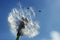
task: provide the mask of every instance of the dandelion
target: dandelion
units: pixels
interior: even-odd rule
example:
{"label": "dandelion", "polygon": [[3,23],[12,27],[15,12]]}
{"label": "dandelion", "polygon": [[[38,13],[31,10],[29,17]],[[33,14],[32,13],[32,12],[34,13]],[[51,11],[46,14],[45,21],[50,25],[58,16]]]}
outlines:
{"label": "dandelion", "polygon": [[29,9],[25,9],[27,8],[23,9],[20,7],[19,11],[17,8],[13,8],[8,17],[8,21],[10,25],[10,30],[15,36],[16,34],[16,40],[20,40],[19,39],[20,36],[24,36],[29,37],[29,38],[34,37],[39,34],[38,29],[40,28],[39,23],[33,20],[35,17],[35,13],[32,7],[29,7]]}

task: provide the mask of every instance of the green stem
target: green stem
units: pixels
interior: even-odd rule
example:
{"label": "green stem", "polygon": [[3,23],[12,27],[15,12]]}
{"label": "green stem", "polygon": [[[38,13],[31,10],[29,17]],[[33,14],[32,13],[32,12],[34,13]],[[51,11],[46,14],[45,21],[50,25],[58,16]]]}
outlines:
{"label": "green stem", "polygon": [[21,34],[18,30],[17,36],[16,39],[17,40],[19,40],[19,38]]}
{"label": "green stem", "polygon": [[19,40],[19,36],[18,37],[17,35],[16,40]]}

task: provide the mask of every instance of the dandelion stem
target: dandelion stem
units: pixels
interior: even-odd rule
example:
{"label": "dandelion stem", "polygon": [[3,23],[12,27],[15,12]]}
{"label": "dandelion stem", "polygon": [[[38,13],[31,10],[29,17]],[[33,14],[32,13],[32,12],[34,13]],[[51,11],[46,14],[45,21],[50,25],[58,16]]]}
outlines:
{"label": "dandelion stem", "polygon": [[17,36],[16,39],[17,40],[19,40],[19,38],[21,34],[18,30]]}
{"label": "dandelion stem", "polygon": [[19,40],[19,37],[17,37],[16,40]]}
{"label": "dandelion stem", "polygon": [[16,39],[16,40],[20,40],[19,39],[20,36],[17,36]]}

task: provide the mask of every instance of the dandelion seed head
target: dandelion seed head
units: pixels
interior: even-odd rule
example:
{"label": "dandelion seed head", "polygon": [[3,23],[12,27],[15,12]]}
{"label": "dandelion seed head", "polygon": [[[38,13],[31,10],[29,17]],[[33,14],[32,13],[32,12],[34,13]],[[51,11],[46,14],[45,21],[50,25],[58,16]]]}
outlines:
{"label": "dandelion seed head", "polygon": [[[32,7],[30,7],[28,11],[28,9],[24,9],[20,8],[20,10],[17,10],[17,8],[13,8],[8,17],[8,21],[10,25],[10,29],[12,29],[10,31],[14,34],[16,35],[17,34],[17,30],[19,26],[20,22],[21,21],[22,21],[26,24],[24,29],[22,29],[22,31],[23,35],[24,35],[30,38],[31,37],[33,37],[39,34],[38,30],[40,27],[38,23],[38,22],[33,21],[34,16],[35,18],[35,13]],[[25,20],[26,17],[28,21],[28,24],[26,21],[22,20],[22,16]]]}

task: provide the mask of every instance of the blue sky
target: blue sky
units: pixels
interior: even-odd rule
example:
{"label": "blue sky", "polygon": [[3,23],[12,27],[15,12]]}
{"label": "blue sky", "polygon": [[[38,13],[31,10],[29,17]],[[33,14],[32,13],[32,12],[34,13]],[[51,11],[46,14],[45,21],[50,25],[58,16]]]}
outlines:
{"label": "blue sky", "polygon": [[[36,19],[40,22],[40,28],[39,31],[41,33],[37,36],[33,38],[31,38],[21,37],[21,40],[56,40],[60,40],[58,37],[60,37],[60,36],[57,35],[60,35],[60,0],[0,0],[0,40],[15,40],[15,36],[13,35],[12,34],[9,30],[10,30],[9,25],[7,19],[9,14],[13,8],[17,7],[19,2],[21,2],[22,7],[26,7],[24,8],[31,6],[34,8],[37,15]],[[56,34],[57,38],[56,36],[56,39],[55,38],[53,34]],[[38,10],[42,10],[43,11],[39,13]]]}

